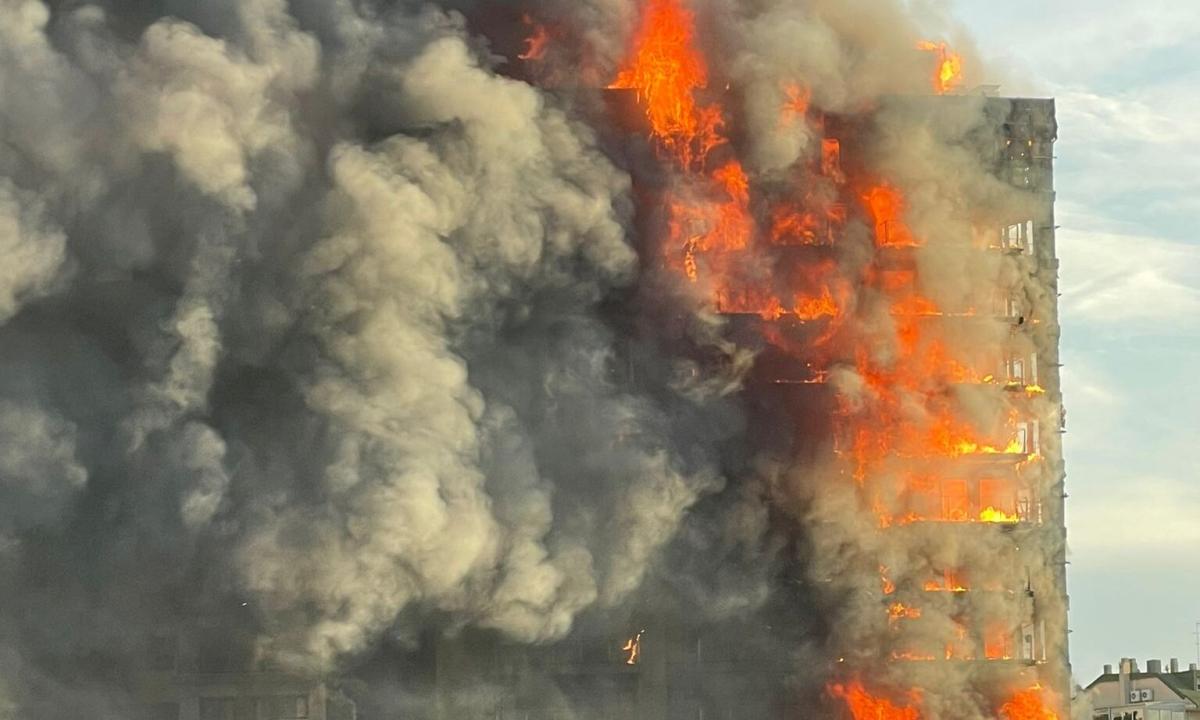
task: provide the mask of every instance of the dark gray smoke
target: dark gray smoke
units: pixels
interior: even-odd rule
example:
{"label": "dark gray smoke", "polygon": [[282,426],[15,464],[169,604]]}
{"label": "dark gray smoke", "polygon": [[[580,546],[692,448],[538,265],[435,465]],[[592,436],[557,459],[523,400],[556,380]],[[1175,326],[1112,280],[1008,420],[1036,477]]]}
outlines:
{"label": "dark gray smoke", "polygon": [[[601,306],[636,278],[628,178],[601,153],[592,132],[548,94],[496,72],[498,62],[458,12],[422,4],[232,0],[208,3],[83,3],[16,0],[0,5],[0,252],[0,609],[0,717],[120,716],[130,701],[103,666],[128,664],[155,632],[204,617],[253,630],[258,654],[293,669],[327,671],[343,667],[387,633],[417,633],[434,614],[442,626],[490,628],[523,643],[561,639],[584,609],[616,606],[634,592],[688,509],[722,483],[705,447],[681,447],[671,415],[700,412],[687,383],[633,391],[621,369],[631,353]],[[616,20],[622,10],[597,4],[580,12]]]}

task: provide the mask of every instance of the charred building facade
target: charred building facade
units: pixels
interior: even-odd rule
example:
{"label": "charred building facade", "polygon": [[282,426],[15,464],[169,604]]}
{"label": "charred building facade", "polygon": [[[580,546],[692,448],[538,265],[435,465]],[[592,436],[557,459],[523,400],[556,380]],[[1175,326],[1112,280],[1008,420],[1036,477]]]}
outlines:
{"label": "charred building facade", "polygon": [[[502,718],[618,717],[672,720],[841,716],[857,720],[990,717],[1018,720],[1066,717],[1072,677],[1068,659],[1061,390],[1059,372],[1052,148],[1057,134],[1053,100],[1004,98],[981,94],[887,98],[869,113],[811,118],[820,149],[805,172],[809,205],[788,202],[794,179],[744,177],[719,160],[697,196],[680,193],[678,178],[663,179],[661,150],[639,180],[645,255],[658,258],[662,272],[707,297],[724,342],[718,347],[681,317],[669,342],[696,357],[700,375],[737,365],[742,349],[751,353],[738,390],[753,458],[737,471],[759,475],[788,559],[773,565],[768,601],[742,612],[690,607],[669,588],[647,605],[580,629],[554,647],[536,651],[477,632],[440,642],[436,685],[443,718],[475,713]],[[951,181],[952,197],[913,198],[913,190],[883,177],[880,145],[907,139],[920,151],[958,155],[965,169]],[[647,127],[629,119],[646,100],[621,89],[608,91],[606,102],[634,146]],[[736,486],[708,500],[710,504],[737,504]],[[495,693],[477,693],[479,677],[488,677]],[[912,213],[920,207],[937,218],[931,222]]]}
{"label": "charred building facade", "polygon": [[[742,125],[756,99],[736,87],[705,89],[704,62],[681,4],[649,2],[629,60],[605,96],[612,145],[631,168],[637,197],[644,294],[690,297],[709,319],[659,317],[651,324],[671,353],[695,358],[694,376],[734,377],[745,426],[736,451],[726,457],[728,476],[751,476],[781,543],[768,600],[745,612],[707,620],[703,610],[648,610],[613,624],[619,636],[567,641],[580,654],[545,665],[539,677],[557,677],[585,698],[610,697],[621,716],[645,718],[771,718],[843,713],[856,720],[995,717],[1018,720],[1066,717],[1070,691],[1065,563],[1063,419],[1059,373],[1053,153],[1057,131],[1053,100],[1001,98],[988,88],[967,93],[958,88],[959,59],[942,44],[923,43],[918,50],[935,52],[934,95],[886,95],[854,111],[825,111],[801,82],[782,87],[778,124],[804,137],[807,148],[794,162],[773,164]],[[737,488],[727,488],[708,503],[738,503]]]}

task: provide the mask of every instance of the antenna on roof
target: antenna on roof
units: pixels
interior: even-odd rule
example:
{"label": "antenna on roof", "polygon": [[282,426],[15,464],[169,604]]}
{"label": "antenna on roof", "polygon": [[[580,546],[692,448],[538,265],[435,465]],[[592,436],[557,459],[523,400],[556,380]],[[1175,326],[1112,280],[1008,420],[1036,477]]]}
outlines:
{"label": "antenna on roof", "polygon": [[1197,664],[1200,665],[1200,621],[1197,621],[1195,624],[1194,634],[1196,638],[1196,654]]}

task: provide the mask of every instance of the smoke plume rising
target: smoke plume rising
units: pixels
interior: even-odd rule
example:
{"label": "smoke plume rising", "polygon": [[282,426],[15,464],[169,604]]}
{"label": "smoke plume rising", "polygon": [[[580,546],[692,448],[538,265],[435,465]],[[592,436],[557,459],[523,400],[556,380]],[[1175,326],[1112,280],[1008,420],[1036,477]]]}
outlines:
{"label": "smoke plume rising", "polygon": [[[921,292],[940,308],[966,308],[988,286],[1021,287],[1022,313],[1052,319],[1055,300],[1026,256],[971,263],[945,247],[973,232],[973,214],[1026,215],[1027,197],[996,178],[976,147],[1003,122],[979,96],[933,110],[895,98],[928,93],[931,55],[915,48],[925,32],[948,36],[968,67],[980,68],[968,39],[943,17],[917,17],[892,0],[707,0],[688,3],[708,75],[693,96],[721,113],[713,146],[678,166],[665,159],[634,105],[605,91],[628,62],[646,3],[623,0],[498,2],[9,0],[0,10],[0,438],[0,718],[127,717],[140,702],[132,682],[155,638],[182,628],[247,639],[252,657],[303,675],[344,678],[363,706],[430,713],[429,688],[408,688],[380,668],[476,633],[535,652],[581,635],[607,636],[695,621],[713,632],[713,646],[775,662],[795,697],[820,697],[839,660],[870,671],[885,687],[928,687],[923,718],[996,717],[973,666],[880,663],[895,642],[878,593],[881,579],[909,589],[950,568],[1053,586],[1056,549],[1043,543],[1018,558],[1000,534],[961,544],[921,524],[885,537],[834,459],[832,413],[819,403],[791,410],[754,368],[789,341],[816,348],[840,401],[869,417],[882,401],[868,370],[891,367],[908,331],[882,286],[861,284],[876,242],[868,213],[845,222],[845,241],[826,262],[793,267],[813,296],[786,311],[830,323],[829,333],[793,340],[743,330],[712,297],[768,287],[785,271],[781,253],[734,257],[702,238],[682,260],[663,227],[791,227],[736,189],[739,181],[832,212],[837,184],[819,166],[824,138],[806,108],[858,124],[869,167],[905,194],[904,222],[927,243],[914,254]],[[488,715],[506,692],[534,696],[565,718],[603,714],[531,669],[524,689],[469,682],[457,694],[462,718]],[[1007,422],[996,388],[955,387],[955,421],[991,430]],[[909,462],[884,461],[869,471],[883,515],[902,516]],[[946,592],[926,603],[913,647],[956,632],[957,600]],[[912,385],[885,403],[906,427],[930,425],[929,387]],[[962,348],[1005,344],[1011,331],[997,324],[921,339]],[[982,598],[980,614],[1020,625],[1010,603]],[[864,364],[831,350],[847,336],[871,349]],[[1053,358],[1053,333],[1041,330],[1024,350]],[[1059,424],[1049,401],[1033,408],[1045,428]],[[711,692],[734,697],[745,689],[734,679]],[[549,41],[535,52],[527,40],[536,25]]]}

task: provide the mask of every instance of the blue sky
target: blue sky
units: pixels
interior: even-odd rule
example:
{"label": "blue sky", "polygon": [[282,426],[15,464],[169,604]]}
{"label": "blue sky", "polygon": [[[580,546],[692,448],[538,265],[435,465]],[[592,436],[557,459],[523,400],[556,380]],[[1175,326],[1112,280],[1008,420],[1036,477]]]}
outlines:
{"label": "blue sky", "polygon": [[1195,623],[1200,620],[1200,237],[1200,1],[1185,0],[950,0],[954,15],[965,24],[996,78],[968,78],[978,82],[1003,82],[1002,93],[1056,97],[1059,126],[1056,173],[1064,389],[1066,407],[1072,658],[1077,679],[1087,685],[1105,664],[1126,656],[1196,661]]}

